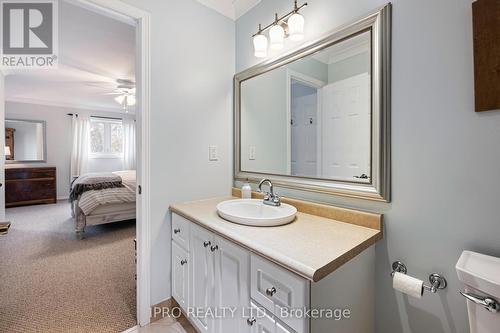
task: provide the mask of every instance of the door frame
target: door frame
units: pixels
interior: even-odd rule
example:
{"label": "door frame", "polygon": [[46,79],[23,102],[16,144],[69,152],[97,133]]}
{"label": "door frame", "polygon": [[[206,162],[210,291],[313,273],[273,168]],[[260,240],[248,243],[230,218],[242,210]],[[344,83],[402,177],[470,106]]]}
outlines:
{"label": "door frame", "polygon": [[[328,83],[310,76],[287,68],[286,73],[286,125],[287,123],[286,132],[286,173],[291,175],[291,96],[291,90],[292,80],[300,81],[302,83],[317,89],[317,119],[318,125],[321,124],[320,120],[322,116],[322,93],[321,88]],[[320,175],[322,166],[322,158],[321,154],[322,150],[321,144],[322,130],[322,126],[321,126],[317,126],[317,171]]]}
{"label": "door frame", "polygon": [[[6,104],[5,95],[5,77],[7,74],[6,70],[0,69],[0,147],[3,147],[5,144],[5,102]],[[0,160],[0,185],[1,183],[0,192],[0,219],[3,220],[5,219],[5,157],[3,156]]]}
{"label": "door frame", "polygon": [[151,16],[148,12],[118,0],[64,0],[66,1],[114,18],[122,21],[136,23],[136,62],[137,104],[142,112],[138,112],[140,126],[138,130],[141,141],[139,149],[137,165],[137,188],[141,190],[137,191],[136,210],[137,266],[137,321],[139,326],[144,326],[150,323],[151,311],[151,289],[150,285],[151,279],[151,211],[150,207],[151,187],[150,175],[151,167],[150,134],[151,102]]}

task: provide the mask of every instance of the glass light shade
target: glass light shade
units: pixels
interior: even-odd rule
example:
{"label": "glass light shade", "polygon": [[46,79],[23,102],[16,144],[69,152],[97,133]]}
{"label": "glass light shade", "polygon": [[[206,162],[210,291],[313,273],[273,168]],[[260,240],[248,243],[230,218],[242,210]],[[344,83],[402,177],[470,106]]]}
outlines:
{"label": "glass light shade", "polygon": [[253,41],[254,49],[254,53],[255,57],[259,58],[263,58],[267,56],[267,52],[268,42],[267,37],[261,34],[258,34],[254,36]]}
{"label": "glass light shade", "polygon": [[114,98],[114,99],[117,103],[121,105],[121,103],[122,105],[125,98],[125,95],[120,95]]}
{"label": "glass light shade", "polygon": [[136,99],[134,95],[129,95],[127,99],[127,105],[132,106],[134,106],[136,103]]}
{"label": "glass light shade", "polygon": [[289,36],[292,41],[299,41],[303,39],[304,37],[304,27],[305,21],[303,16],[297,13],[296,13],[291,16],[290,17],[287,22],[289,31]]}
{"label": "glass light shade", "polygon": [[279,25],[276,24],[271,27],[269,31],[270,41],[270,45],[271,49],[275,50],[279,50],[283,48],[284,44],[283,43],[285,32],[283,28]]}

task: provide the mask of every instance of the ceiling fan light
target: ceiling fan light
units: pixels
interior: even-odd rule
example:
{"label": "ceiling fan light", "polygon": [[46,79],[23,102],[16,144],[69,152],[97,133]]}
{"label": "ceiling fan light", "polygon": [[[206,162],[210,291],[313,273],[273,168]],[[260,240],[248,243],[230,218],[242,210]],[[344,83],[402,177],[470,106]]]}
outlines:
{"label": "ceiling fan light", "polygon": [[114,98],[114,99],[117,103],[121,105],[121,103],[122,105],[125,99],[125,95],[120,95]]}
{"label": "ceiling fan light", "polygon": [[134,95],[129,95],[127,99],[127,105],[130,106],[134,106],[136,103],[136,99]]}
{"label": "ceiling fan light", "polygon": [[305,22],[304,18],[301,14],[297,13],[295,13],[287,20],[289,32],[289,36],[292,41],[299,41],[303,39],[304,37],[304,28]]}
{"label": "ceiling fan light", "polygon": [[270,45],[271,49],[275,50],[279,50],[283,49],[284,45],[283,40],[284,40],[285,32],[282,26],[278,24],[274,24],[269,31],[270,41]]}

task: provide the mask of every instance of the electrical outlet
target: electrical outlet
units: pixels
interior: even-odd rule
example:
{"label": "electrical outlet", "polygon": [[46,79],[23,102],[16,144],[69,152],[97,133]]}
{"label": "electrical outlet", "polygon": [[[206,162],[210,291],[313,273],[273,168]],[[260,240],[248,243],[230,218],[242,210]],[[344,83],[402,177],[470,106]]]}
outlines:
{"label": "electrical outlet", "polygon": [[249,160],[255,160],[256,151],[256,147],[254,146],[250,146],[249,149]]}
{"label": "electrical outlet", "polygon": [[217,146],[209,146],[209,161],[217,161],[218,159],[218,153]]}

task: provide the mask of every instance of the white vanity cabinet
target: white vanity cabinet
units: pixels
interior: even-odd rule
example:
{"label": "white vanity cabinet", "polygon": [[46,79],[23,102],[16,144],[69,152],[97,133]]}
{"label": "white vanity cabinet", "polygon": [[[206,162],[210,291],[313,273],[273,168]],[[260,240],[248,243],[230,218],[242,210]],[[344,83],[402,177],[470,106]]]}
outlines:
{"label": "white vanity cabinet", "polygon": [[189,296],[188,291],[189,267],[189,256],[187,251],[179,246],[176,242],[172,242],[172,293],[174,298],[179,304],[181,308],[185,310],[187,309]]}
{"label": "white vanity cabinet", "polygon": [[[373,247],[364,251],[335,271],[317,282],[312,282],[277,264],[212,232],[198,224],[173,213],[172,220],[172,296],[179,304],[197,331],[201,333],[348,333],[357,332],[370,333],[374,331],[374,252]],[[291,314],[286,310],[333,309],[339,310],[350,309],[350,318],[340,320],[329,318],[311,319],[310,317]],[[174,234],[174,228],[181,230]],[[229,311],[236,308],[236,312]]]}
{"label": "white vanity cabinet", "polygon": [[[199,332],[239,332],[243,333],[250,332],[250,326],[247,322],[243,312],[249,308],[250,302],[249,276],[250,260],[249,252],[193,223],[189,227],[189,258],[187,266],[188,278],[177,266],[179,247],[173,237],[172,252],[172,283],[173,297],[187,314],[195,313],[195,316],[189,316],[191,321]],[[181,303],[185,297],[178,292],[181,278],[185,280],[184,284],[187,288],[187,306],[183,307]],[[173,213],[173,220],[187,220]],[[236,309],[234,313],[230,309]]]}

